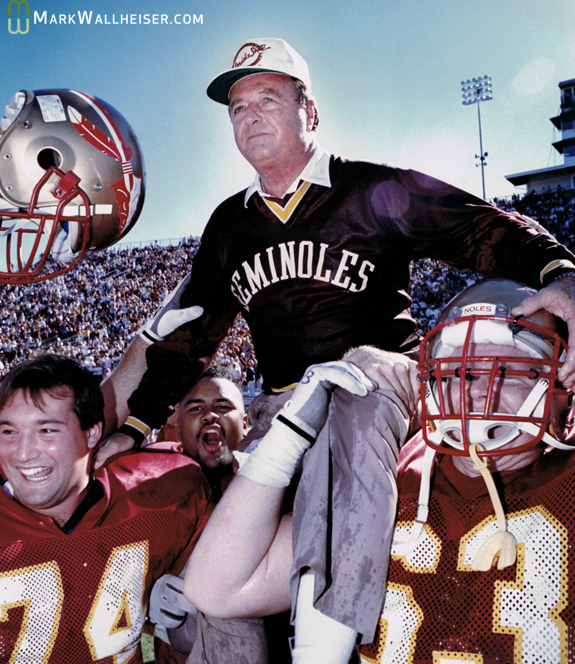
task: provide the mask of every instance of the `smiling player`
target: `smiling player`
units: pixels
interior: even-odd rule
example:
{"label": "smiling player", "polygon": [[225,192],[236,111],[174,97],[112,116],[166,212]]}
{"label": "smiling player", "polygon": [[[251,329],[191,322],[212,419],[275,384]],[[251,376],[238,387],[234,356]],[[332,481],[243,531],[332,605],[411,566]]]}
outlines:
{"label": "smiling player", "polygon": [[63,356],[47,355],[28,360],[13,368],[0,383],[0,661],[57,662],[120,661],[131,664],[142,663],[140,644],[152,583],[166,572],[181,572],[211,511],[210,490],[198,465],[183,455],[162,451],[132,453],[116,458],[92,476],[91,461],[103,427],[103,399],[96,379],[72,360]]}

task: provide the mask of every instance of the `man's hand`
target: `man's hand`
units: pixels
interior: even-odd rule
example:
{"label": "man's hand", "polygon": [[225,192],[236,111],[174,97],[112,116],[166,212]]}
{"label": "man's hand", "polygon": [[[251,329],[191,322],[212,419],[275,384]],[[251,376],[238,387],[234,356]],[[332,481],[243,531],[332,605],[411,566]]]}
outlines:
{"label": "man's hand", "polygon": [[569,348],[565,362],[557,375],[566,389],[575,392],[575,277],[565,277],[556,280],[535,294],[522,301],[520,305],[514,308],[510,313],[514,316],[528,316],[544,308],[567,323],[569,339],[568,343]]}
{"label": "man's hand", "polygon": [[164,574],[153,586],[150,598],[150,604],[149,615],[150,621],[157,625],[161,625],[169,629],[175,629],[181,626],[189,613],[196,614],[197,610],[191,603],[187,601],[183,594],[184,580],[176,576],[169,574]]}
{"label": "man's hand", "polygon": [[380,389],[393,390],[403,402],[410,413],[414,410],[419,400],[420,386],[417,377],[417,363],[406,356],[402,354],[385,351],[369,346],[361,346],[345,353],[344,359],[360,368],[364,373],[376,382]]}
{"label": "man's hand", "polygon": [[107,439],[102,442],[93,461],[93,468],[96,469],[103,465],[108,458],[118,453],[128,451],[134,447],[135,441],[129,435],[121,433],[115,433]]}
{"label": "man's hand", "polygon": [[178,284],[164,299],[155,315],[145,323],[138,333],[146,343],[151,344],[157,341],[162,341],[179,327],[200,317],[203,313],[203,308],[199,306],[192,306],[184,309],[180,309],[180,300],[191,279],[191,274],[187,274]]}
{"label": "man's hand", "polygon": [[307,369],[303,377],[295,389],[291,399],[280,412],[283,416],[289,419],[297,419],[300,426],[302,422],[313,430],[316,436],[322,428],[327,417],[328,405],[332,392],[336,387],[340,387],[357,396],[365,396],[376,388],[376,384],[355,366],[345,361],[335,361],[322,364],[313,365]]}

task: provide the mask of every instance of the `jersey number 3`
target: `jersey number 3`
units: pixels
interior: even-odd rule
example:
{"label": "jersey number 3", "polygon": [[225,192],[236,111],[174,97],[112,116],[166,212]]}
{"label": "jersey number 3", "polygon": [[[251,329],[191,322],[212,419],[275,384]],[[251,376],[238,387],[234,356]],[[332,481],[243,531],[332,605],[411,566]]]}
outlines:
{"label": "jersey number 3", "polygon": [[[566,529],[543,506],[507,515],[508,529],[519,543],[516,567],[516,579],[512,581],[494,580],[492,612],[484,614],[494,632],[513,635],[515,644],[513,664],[567,662],[567,643],[568,627],[559,614],[568,604],[567,574],[568,536]],[[424,613],[409,586],[389,583],[380,626],[380,635],[373,655],[363,648],[362,661],[377,664],[391,662],[395,664],[411,664],[419,630],[424,620]],[[396,555],[392,547],[392,555],[401,561],[403,566],[415,574],[434,574],[441,554],[441,541],[426,527],[417,546],[408,555]],[[497,527],[494,517],[489,517],[460,539],[457,571],[472,574],[484,574],[472,570],[471,563],[483,542],[496,531]],[[465,652],[434,652],[427,655],[437,664],[450,664],[483,661],[482,657]],[[427,621],[433,621],[433,616],[426,616]],[[545,645],[542,649],[542,633]]]}

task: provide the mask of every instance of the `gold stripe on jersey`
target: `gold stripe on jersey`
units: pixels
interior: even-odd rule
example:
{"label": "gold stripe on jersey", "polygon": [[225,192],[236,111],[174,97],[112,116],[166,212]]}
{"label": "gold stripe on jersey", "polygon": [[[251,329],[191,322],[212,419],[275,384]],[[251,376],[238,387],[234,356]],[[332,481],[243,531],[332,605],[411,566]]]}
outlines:
{"label": "gold stripe on jersey", "polygon": [[540,273],[540,280],[542,284],[547,274],[557,268],[565,268],[571,270],[575,269],[575,265],[571,261],[564,259],[558,259],[553,261],[546,265]]}
{"label": "gold stripe on jersey", "polygon": [[130,426],[137,430],[146,438],[152,433],[151,429],[143,422],[134,416],[130,415],[127,419],[125,424]]}
{"label": "gold stripe on jersey", "polygon": [[145,608],[143,604],[143,596],[150,559],[149,548],[149,541],[143,540],[113,548],[110,554],[89,613],[83,628],[83,632],[94,662],[111,655],[117,664],[128,662],[136,650],[145,617]]}
{"label": "gold stripe on jersey", "polygon": [[[393,559],[398,560],[406,571],[423,574],[426,573],[436,573],[442,553],[442,544],[441,540],[426,523],[423,528],[422,534],[420,534],[417,543],[411,538],[414,543],[413,547],[407,552],[398,553],[397,548],[392,545],[390,555]],[[406,540],[410,538],[411,532],[416,525],[416,521],[410,520],[411,521],[398,522],[395,527],[395,533],[402,539]]]}
{"label": "gold stripe on jersey", "polygon": [[[399,661],[412,662],[416,643],[417,633],[423,622],[424,616],[421,608],[415,600],[412,588],[402,584],[388,583],[386,587],[386,596],[384,610],[377,626],[374,640],[372,644],[363,644],[360,649],[361,661],[370,664],[380,664],[386,653],[385,661]],[[398,653],[398,645],[402,648],[402,652]],[[384,653],[387,646],[388,652]],[[401,658],[396,656],[402,654]],[[388,634],[390,638],[388,644]]]}
{"label": "gold stripe on jersey", "polygon": [[61,618],[64,599],[63,585],[60,570],[56,561],[51,561],[6,572],[0,573],[0,622],[9,621],[8,610],[24,606],[24,614],[21,630],[11,652],[10,662],[23,661],[48,662],[56,641]]}
{"label": "gold stripe on jersey", "polygon": [[433,664],[469,664],[467,663],[482,664],[484,663],[483,655],[459,652],[439,651],[433,651]]}
{"label": "gold stripe on jersey", "polygon": [[131,629],[133,625],[130,613],[130,608],[128,595],[128,591],[124,589],[116,617],[113,623],[109,633],[110,636],[127,629]]}
{"label": "gold stripe on jersey", "polygon": [[281,388],[271,388],[274,394],[278,393],[277,394],[289,391],[295,389],[299,383],[296,382]]}
{"label": "gold stripe on jersey", "polygon": [[312,182],[302,181],[294,194],[289,199],[285,206],[285,207],[273,200],[271,200],[264,196],[261,197],[270,210],[284,223],[288,221],[298,205],[311,185]]}

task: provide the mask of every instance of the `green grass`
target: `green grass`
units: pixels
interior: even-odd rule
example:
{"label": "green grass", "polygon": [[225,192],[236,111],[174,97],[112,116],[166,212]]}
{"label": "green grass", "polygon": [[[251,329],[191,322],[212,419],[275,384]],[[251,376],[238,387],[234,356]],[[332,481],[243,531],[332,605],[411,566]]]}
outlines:
{"label": "green grass", "polygon": [[142,637],[141,642],[143,653],[143,659],[145,664],[154,663],[155,659],[154,656],[153,637],[147,634],[143,634]]}

